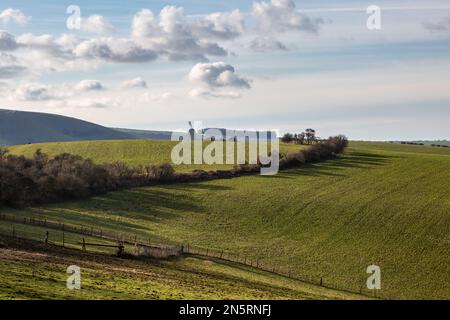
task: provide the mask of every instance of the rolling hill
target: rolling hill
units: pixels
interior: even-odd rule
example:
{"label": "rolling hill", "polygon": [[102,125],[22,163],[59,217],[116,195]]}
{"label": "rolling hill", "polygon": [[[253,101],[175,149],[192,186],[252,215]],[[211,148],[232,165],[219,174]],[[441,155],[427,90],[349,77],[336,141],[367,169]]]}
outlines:
{"label": "rolling hill", "polygon": [[[37,149],[41,149],[46,154],[52,157],[62,153],[69,153],[92,159],[98,163],[109,163],[117,161],[123,162],[132,165],[141,165],[161,163],[171,163],[171,150],[178,142],[167,140],[148,140],[140,140],[86,141],[69,142],[39,143],[27,145],[12,146],[8,148],[12,154],[23,155],[30,157],[34,154]],[[234,165],[178,165],[174,167],[179,171],[191,171],[195,169],[213,170],[230,168]],[[280,143],[280,152],[285,153],[294,152],[305,146]],[[209,142],[204,142],[205,147]]]}
{"label": "rolling hill", "polygon": [[[0,237],[0,271],[0,299],[101,299],[105,300],[116,299],[301,299],[365,299],[363,296],[342,292],[304,283],[240,265],[216,260],[190,257],[180,259],[160,260],[138,260],[122,259],[109,255],[51,246],[29,241],[17,241]],[[78,265],[82,270],[82,290],[67,290],[66,285],[67,275],[65,271],[70,264]]]}
{"label": "rolling hill", "polygon": [[95,124],[77,119],[58,115],[42,113],[7,110],[0,109],[0,145],[7,146],[21,144],[25,144],[42,142],[65,141],[93,140],[136,139],[137,137],[132,134],[125,132],[121,132]]}
{"label": "rolling hill", "polygon": [[232,179],[145,187],[116,192],[82,201],[55,204],[21,210],[2,208],[4,213],[27,217],[33,216],[74,225],[94,226],[112,231],[170,242],[185,243],[229,252],[292,269],[303,275],[322,278],[326,282],[353,289],[365,284],[367,265],[376,264],[381,267],[382,277],[381,297],[394,298],[448,298],[450,291],[449,247],[450,224],[450,191],[447,184],[450,179],[450,150],[421,146],[412,146],[378,143],[352,142],[346,155],[339,159],[283,171],[272,177],[248,176]]}

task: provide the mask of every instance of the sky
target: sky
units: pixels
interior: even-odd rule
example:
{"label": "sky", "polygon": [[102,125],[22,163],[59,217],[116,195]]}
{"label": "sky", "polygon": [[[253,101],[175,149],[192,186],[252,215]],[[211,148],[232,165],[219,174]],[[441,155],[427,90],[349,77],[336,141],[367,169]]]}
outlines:
{"label": "sky", "polygon": [[[278,130],[282,132],[300,132],[312,126],[321,137],[344,133],[351,139],[376,140],[450,139],[450,0],[373,0],[369,1],[333,0],[294,1],[290,0],[216,1],[197,0],[175,1],[59,1],[3,0],[0,4],[0,108],[61,114],[113,127],[162,130],[185,129],[189,121],[202,121],[205,127],[217,127]],[[380,8],[380,15],[366,9],[374,5]]]}

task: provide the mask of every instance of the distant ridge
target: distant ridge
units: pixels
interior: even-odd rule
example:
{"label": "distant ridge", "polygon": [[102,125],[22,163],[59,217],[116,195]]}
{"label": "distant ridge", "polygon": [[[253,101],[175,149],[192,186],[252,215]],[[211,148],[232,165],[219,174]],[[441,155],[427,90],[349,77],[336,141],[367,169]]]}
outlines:
{"label": "distant ridge", "polygon": [[132,135],[137,139],[146,139],[167,140],[171,140],[171,136],[172,132],[170,131],[166,131],[144,130],[135,129],[115,128],[111,128],[114,129],[114,130]]}
{"label": "distant ridge", "polygon": [[0,146],[6,146],[44,142],[58,142],[88,140],[116,140],[139,139],[135,135],[125,132],[116,130],[85,121],[74,118],[52,114],[33,112],[28,112],[0,109]]}

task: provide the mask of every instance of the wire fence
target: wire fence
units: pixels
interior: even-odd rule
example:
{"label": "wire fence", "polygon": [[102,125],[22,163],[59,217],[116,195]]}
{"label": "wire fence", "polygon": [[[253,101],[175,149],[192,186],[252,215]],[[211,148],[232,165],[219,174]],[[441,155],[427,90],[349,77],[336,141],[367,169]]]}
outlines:
{"label": "wire fence", "polygon": [[[33,218],[11,216],[11,215],[0,214],[0,220],[11,223],[0,225],[0,233],[9,236],[20,239],[28,239],[41,241],[45,243],[102,253],[108,253],[117,252],[121,245],[128,248],[125,251],[133,254],[158,258],[163,258],[171,256],[188,255],[200,257],[217,259],[252,268],[275,275],[331,289],[373,298],[391,299],[393,298],[379,291],[367,289],[365,279],[357,279],[353,277],[339,277],[313,276],[301,274],[293,267],[277,266],[261,259],[251,258],[238,253],[196,246],[190,244],[176,245],[154,241],[150,239],[144,240],[136,235],[116,233],[98,228],[89,228]],[[26,225],[35,227],[27,229]]]}

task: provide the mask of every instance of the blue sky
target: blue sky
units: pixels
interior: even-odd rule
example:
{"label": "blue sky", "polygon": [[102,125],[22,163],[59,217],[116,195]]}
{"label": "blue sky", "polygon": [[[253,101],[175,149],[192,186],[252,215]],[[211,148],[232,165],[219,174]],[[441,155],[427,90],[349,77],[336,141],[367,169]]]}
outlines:
{"label": "blue sky", "polygon": [[[366,24],[369,15],[364,11],[374,1],[294,1],[287,0],[223,1],[39,1],[6,1],[0,6],[0,66],[0,108],[48,112],[77,117],[109,126],[151,129],[183,129],[189,120],[201,120],[207,126],[224,126],[232,128],[265,128],[299,132],[307,127],[315,127],[322,136],[343,133],[354,139],[382,140],[450,138],[450,1],[376,1],[381,10],[381,30],[368,30]],[[68,30],[66,8],[73,3],[81,8],[81,30]]]}

